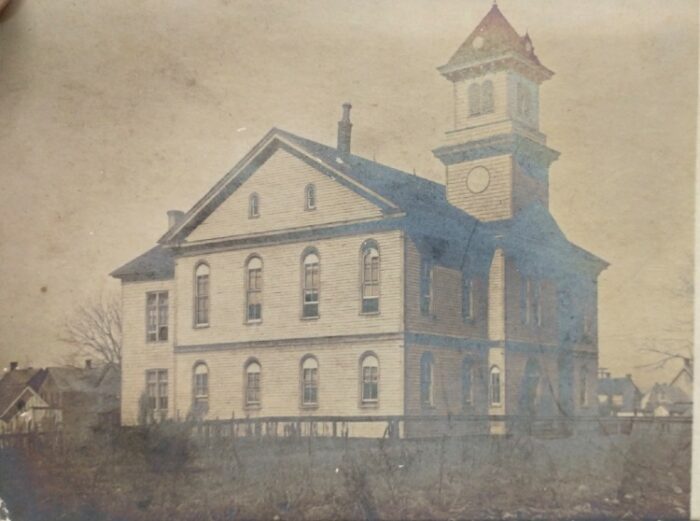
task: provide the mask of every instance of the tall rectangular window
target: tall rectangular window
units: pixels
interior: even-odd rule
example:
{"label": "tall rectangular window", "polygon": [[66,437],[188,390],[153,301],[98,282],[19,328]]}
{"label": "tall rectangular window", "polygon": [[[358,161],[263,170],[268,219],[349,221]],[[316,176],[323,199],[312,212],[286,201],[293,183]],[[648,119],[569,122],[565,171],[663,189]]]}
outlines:
{"label": "tall rectangular window", "polygon": [[146,294],[146,300],[147,330],[146,334],[148,342],[168,341],[168,291],[150,292]]}
{"label": "tall rectangular window", "polygon": [[205,264],[201,264],[196,268],[195,275],[195,326],[205,326],[209,324],[209,267]]}
{"label": "tall rectangular window", "polygon": [[474,318],[474,284],[473,280],[465,275],[463,275],[462,286],[462,318],[466,321]]}
{"label": "tall rectangular window", "polygon": [[262,275],[262,261],[259,257],[254,257],[249,260],[247,265],[246,298],[246,318],[248,322],[253,322],[262,320],[262,286],[263,282]]}
{"label": "tall rectangular window", "polygon": [[380,258],[378,249],[370,244],[363,247],[362,264],[362,313],[375,313],[379,311],[379,288],[380,266]]}
{"label": "tall rectangular window", "polygon": [[309,357],[303,361],[302,368],[302,405],[307,406],[314,406],[318,404],[318,363],[315,358]]}
{"label": "tall rectangular window", "polygon": [[497,367],[491,368],[490,377],[489,388],[490,402],[492,406],[501,405],[501,390],[500,375],[500,371]]}
{"label": "tall rectangular window", "polygon": [[542,311],[541,296],[542,288],[541,281],[537,280],[532,282],[532,320],[535,325],[540,326],[542,325]]}
{"label": "tall rectangular window", "polygon": [[531,278],[520,275],[520,320],[522,324],[529,324],[531,320]]}
{"label": "tall rectangular window", "polygon": [[303,260],[303,305],[302,316],[305,318],[313,318],[319,316],[319,305],[320,275],[319,257],[314,253],[308,253]]}
{"label": "tall rectangular window", "polygon": [[161,369],[149,370],[146,373],[147,395],[149,408],[154,411],[167,411],[168,405],[168,374],[167,370]]}
{"label": "tall rectangular window", "polygon": [[433,313],[433,266],[431,262],[423,258],[421,265],[420,294],[420,305],[421,315],[428,316]]}
{"label": "tall rectangular window", "polygon": [[363,403],[374,403],[378,401],[378,388],[379,374],[378,359],[373,355],[368,355],[363,358],[361,367],[362,377],[361,399]]}

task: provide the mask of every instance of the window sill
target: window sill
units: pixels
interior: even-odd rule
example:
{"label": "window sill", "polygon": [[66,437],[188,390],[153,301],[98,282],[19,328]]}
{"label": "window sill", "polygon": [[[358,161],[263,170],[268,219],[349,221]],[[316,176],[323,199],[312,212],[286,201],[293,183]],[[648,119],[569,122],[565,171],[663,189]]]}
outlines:
{"label": "window sill", "polygon": [[317,404],[301,404],[300,407],[300,409],[305,410],[314,410],[319,408],[319,405]]}
{"label": "window sill", "polygon": [[169,340],[150,340],[152,341],[147,340],[146,343],[149,345],[167,345],[169,342]]}
{"label": "window sill", "polygon": [[434,404],[422,403],[421,406],[422,409],[427,410],[435,410],[436,408],[436,406]]}
{"label": "window sill", "polygon": [[314,206],[315,207],[305,207],[305,211],[314,211],[318,208]]}
{"label": "window sill", "polygon": [[194,324],[193,327],[195,329],[204,329],[209,328],[210,324],[208,323],[204,324]]}
{"label": "window sill", "polygon": [[376,311],[366,312],[361,311],[359,314],[361,316],[377,316],[381,315],[381,313],[380,311]]}
{"label": "window sill", "polygon": [[361,402],[359,406],[363,409],[378,409],[379,407],[379,402],[377,401],[368,401],[364,402]]}
{"label": "window sill", "polygon": [[244,325],[259,325],[263,323],[262,319],[257,319],[255,320],[246,320],[244,323]]}
{"label": "window sill", "polygon": [[320,319],[320,315],[316,315],[318,316],[304,316],[300,317],[300,320],[307,321],[311,321]]}
{"label": "window sill", "polygon": [[244,410],[250,411],[254,411],[261,410],[261,408],[262,408],[260,403],[256,403],[252,404],[247,404],[244,406]]}

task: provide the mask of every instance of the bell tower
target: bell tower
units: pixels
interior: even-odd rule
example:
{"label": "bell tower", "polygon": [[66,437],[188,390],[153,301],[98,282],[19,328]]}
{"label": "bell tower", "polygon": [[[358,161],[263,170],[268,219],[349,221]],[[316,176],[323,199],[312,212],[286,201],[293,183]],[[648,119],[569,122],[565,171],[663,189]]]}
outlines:
{"label": "bell tower", "polygon": [[453,125],[445,134],[444,144],[432,152],[446,167],[448,201],[481,221],[511,219],[522,209],[538,201],[545,209],[548,205],[548,169],[559,154],[546,146],[546,137],[539,129],[539,86],[554,74],[540,63],[528,34],[519,36],[495,4],[488,13],[445,65],[437,70],[453,84]]}

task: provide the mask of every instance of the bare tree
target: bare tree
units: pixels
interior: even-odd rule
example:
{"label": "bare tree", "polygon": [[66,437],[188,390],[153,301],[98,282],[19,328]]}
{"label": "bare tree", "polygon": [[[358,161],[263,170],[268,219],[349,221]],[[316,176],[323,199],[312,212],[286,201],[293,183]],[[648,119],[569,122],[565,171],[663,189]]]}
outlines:
{"label": "bare tree", "polygon": [[78,306],[64,325],[60,340],[75,347],[81,356],[94,357],[121,369],[122,337],[122,322],[120,301],[118,295],[109,295],[92,298],[85,304]]}
{"label": "bare tree", "polygon": [[[693,362],[693,315],[689,313],[676,318],[673,327],[663,329],[667,336],[659,339],[648,339],[641,351],[653,356],[654,360],[635,367],[653,370],[663,369],[667,364],[676,361],[683,362],[684,367],[692,372]],[[692,307],[694,292],[693,272],[694,268],[692,256],[685,261],[684,272],[678,279],[675,286],[667,291],[669,299],[687,302]]]}

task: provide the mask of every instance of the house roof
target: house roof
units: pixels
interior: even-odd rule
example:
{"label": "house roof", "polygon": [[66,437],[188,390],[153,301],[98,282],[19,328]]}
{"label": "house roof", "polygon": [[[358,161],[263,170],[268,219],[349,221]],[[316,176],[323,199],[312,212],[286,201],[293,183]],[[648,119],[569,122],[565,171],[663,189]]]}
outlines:
{"label": "house roof", "polygon": [[536,55],[529,35],[520,36],[501,12],[495,3],[491,9],[453,55],[445,66],[441,67],[441,70],[453,70],[457,68],[478,62],[484,62],[510,54],[517,56],[527,62],[552,74],[549,70],[543,66]]}
{"label": "house roof", "polygon": [[45,370],[30,368],[24,369],[17,369],[9,371],[0,379],[0,414],[2,414],[15,402],[19,395],[23,393],[31,381],[33,390],[39,389],[35,385],[40,383],[46,375]]}
{"label": "house roof", "polygon": [[378,204],[386,214],[404,214],[403,222],[398,220],[423,252],[446,266],[461,267],[468,263],[477,269],[487,269],[493,248],[502,247],[509,253],[516,254],[537,264],[566,269],[573,259],[598,271],[608,266],[603,260],[569,242],[547,209],[537,203],[523,210],[513,219],[491,222],[481,222],[448,202],[444,185],[355,155],[340,155],[336,149],[274,127],[254,148],[187,213],[183,221],[163,236],[159,245],[113,272],[112,276],[126,280],[156,280],[172,278],[174,274],[175,255],[167,246],[179,244],[195,226],[209,215],[243,182],[237,177],[244,174],[252,163],[256,169],[263,161],[258,156],[266,157],[279,147],[288,147],[296,154],[310,158],[330,175],[361,195]]}
{"label": "house roof", "polygon": [[598,394],[603,395],[618,395],[625,394],[626,391],[633,390],[636,394],[641,394],[641,392],[630,377],[618,377],[616,378],[600,378],[598,381]]}
{"label": "house roof", "polygon": [[97,392],[118,394],[118,388],[111,385],[104,386],[100,385],[105,381],[105,372],[113,370],[111,366],[104,364],[94,366],[89,368],[77,367],[50,367],[45,370],[52,381],[61,392],[76,392],[93,393]]}
{"label": "house roof", "polygon": [[643,396],[641,403],[641,408],[648,410],[652,410],[661,405],[684,404],[692,403],[692,397],[679,388],[666,383],[661,384],[656,383],[648,393]]}
{"label": "house roof", "polygon": [[110,275],[116,278],[127,280],[164,280],[171,279],[174,275],[174,270],[175,264],[173,252],[161,245],[157,245],[146,252],[113,271]]}

